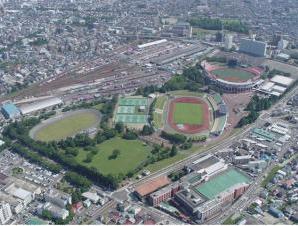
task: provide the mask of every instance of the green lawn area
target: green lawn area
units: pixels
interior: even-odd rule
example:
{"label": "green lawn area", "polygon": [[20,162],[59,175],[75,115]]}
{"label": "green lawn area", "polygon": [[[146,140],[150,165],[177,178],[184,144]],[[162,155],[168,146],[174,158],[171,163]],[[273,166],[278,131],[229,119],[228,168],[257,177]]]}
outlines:
{"label": "green lawn area", "polygon": [[[99,150],[97,154],[93,158],[91,163],[85,163],[84,160],[88,152],[84,150],[80,150],[78,156],[76,156],[76,160],[80,163],[87,166],[96,168],[105,175],[110,174],[114,175],[118,175],[119,173],[123,173],[124,175],[131,170],[135,169],[136,167],[150,155],[151,148],[145,144],[138,140],[126,140],[118,137],[106,141],[96,146]],[[109,157],[112,153],[114,149],[120,150],[120,155],[115,159],[109,159]]]}
{"label": "green lawn area", "polygon": [[163,110],[164,106],[166,102],[167,98],[166,96],[159,96],[158,98],[157,96],[155,107],[157,109]]}
{"label": "green lawn area", "polygon": [[204,95],[204,93],[197,92],[193,92],[186,90],[174,90],[176,91],[171,91],[167,93],[178,96],[188,96],[203,97]]}
{"label": "green lawn area", "polygon": [[154,124],[156,128],[161,128],[163,125],[163,114],[158,113],[154,112],[153,114],[153,118]]}
{"label": "green lawn area", "polygon": [[181,152],[178,153],[178,154],[173,157],[168,158],[154,163],[149,165],[146,167],[144,168],[152,172],[155,172],[164,168],[181,160],[188,156],[186,155],[188,154]]}
{"label": "green lawn area", "polygon": [[99,103],[101,104],[94,105],[92,108],[97,110],[101,110],[104,104],[103,103]]}
{"label": "green lawn area", "polygon": [[243,70],[232,68],[227,68],[223,69],[220,69],[212,71],[212,73],[221,79],[226,79],[234,81],[245,81],[254,77],[254,74]]}
{"label": "green lawn area", "polygon": [[93,126],[97,123],[98,123],[98,117],[95,113],[91,112],[83,112],[73,115],[71,115],[56,121],[49,125],[42,128],[38,131],[36,133],[34,137],[38,140],[45,141],[59,140],[72,136],[81,131],[85,129],[87,129]]}
{"label": "green lawn area", "polygon": [[184,103],[175,103],[174,110],[174,123],[179,124],[196,124],[196,125],[204,123],[203,122],[203,108],[200,104]]}

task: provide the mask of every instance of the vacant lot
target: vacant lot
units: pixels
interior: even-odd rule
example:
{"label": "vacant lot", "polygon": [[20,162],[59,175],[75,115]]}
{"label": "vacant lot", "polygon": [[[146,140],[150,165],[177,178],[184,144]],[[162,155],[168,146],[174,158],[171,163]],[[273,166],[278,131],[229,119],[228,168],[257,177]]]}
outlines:
{"label": "vacant lot", "polygon": [[47,120],[43,122],[35,128],[33,130],[32,137],[37,140],[45,141],[46,142],[54,140],[60,140],[74,135],[82,131],[95,126],[96,127],[99,122],[99,113],[95,110],[78,111],[67,113],[64,115]]}
{"label": "vacant lot", "polygon": [[183,124],[198,125],[203,123],[203,108],[200,104],[186,103],[175,103],[174,108],[174,123],[177,124]]}
{"label": "vacant lot", "polygon": [[[115,138],[106,141],[101,144],[97,145],[98,153],[95,155],[90,163],[85,163],[84,161],[89,151],[81,150],[76,158],[79,163],[83,164],[88,166],[97,168],[99,171],[105,175],[111,174],[113,175],[117,175],[122,172],[124,175],[128,172],[135,169],[136,167],[150,155],[151,148],[145,144],[138,140],[126,140],[119,138]],[[109,158],[112,154],[114,149],[119,149],[120,153],[118,157],[114,159]]]}

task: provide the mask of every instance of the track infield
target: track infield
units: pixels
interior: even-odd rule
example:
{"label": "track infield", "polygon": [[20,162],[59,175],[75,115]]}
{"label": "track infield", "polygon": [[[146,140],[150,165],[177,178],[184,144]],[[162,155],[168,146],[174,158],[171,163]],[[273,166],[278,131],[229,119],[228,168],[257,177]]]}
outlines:
{"label": "track infield", "polygon": [[205,101],[200,98],[196,97],[181,97],[173,100],[169,103],[168,119],[167,120],[171,128],[178,132],[188,134],[195,134],[200,133],[209,129],[209,122],[210,118],[209,111],[209,106]]}
{"label": "track infield", "polygon": [[93,110],[80,110],[66,113],[44,121],[35,127],[30,131],[30,136],[34,139],[46,142],[56,140],[56,141],[64,139],[73,136],[78,133],[89,128],[95,127],[99,124],[100,120],[99,112],[97,110]]}
{"label": "track infield", "polygon": [[194,103],[181,103],[177,102],[179,103],[175,103],[174,108],[174,123],[177,124],[182,124],[201,125],[203,121],[203,109],[202,105]]}

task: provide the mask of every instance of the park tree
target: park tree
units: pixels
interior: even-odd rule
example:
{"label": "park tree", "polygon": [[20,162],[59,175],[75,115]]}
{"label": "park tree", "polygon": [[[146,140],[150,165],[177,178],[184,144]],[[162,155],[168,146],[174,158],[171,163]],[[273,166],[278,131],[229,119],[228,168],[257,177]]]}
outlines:
{"label": "park tree", "polygon": [[125,128],[123,122],[117,122],[115,125],[115,129],[116,129],[118,133],[123,133]]}

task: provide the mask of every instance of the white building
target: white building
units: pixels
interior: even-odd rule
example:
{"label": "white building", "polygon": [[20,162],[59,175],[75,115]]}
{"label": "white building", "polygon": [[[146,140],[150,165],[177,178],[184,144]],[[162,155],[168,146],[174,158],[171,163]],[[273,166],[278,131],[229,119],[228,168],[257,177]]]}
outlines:
{"label": "white building", "polygon": [[72,204],[72,200],[71,195],[64,193],[55,189],[49,189],[44,195],[45,201],[50,202],[62,208],[66,207],[67,204]]}
{"label": "white building", "polygon": [[272,82],[280,86],[287,87],[291,85],[294,81],[292,78],[287,77],[279,75],[274,76],[271,80],[271,82]]}
{"label": "white building", "polygon": [[229,34],[227,34],[225,38],[225,49],[230,50],[233,46],[233,35]]}
{"label": "white building", "polygon": [[48,202],[44,204],[40,206],[39,205],[38,212],[41,215],[44,210],[45,210],[49,211],[54,218],[63,219],[63,220],[67,218],[69,215],[69,211],[65,209],[61,208],[60,207]]}
{"label": "white building", "polygon": [[3,225],[7,223],[11,218],[12,217],[12,213],[10,207],[10,205],[9,204],[5,202],[1,202],[0,205],[0,223]]}
{"label": "white building", "polygon": [[82,196],[87,199],[88,199],[94,203],[97,203],[98,202],[100,198],[97,194],[98,193],[92,192],[86,192],[82,193]]}

